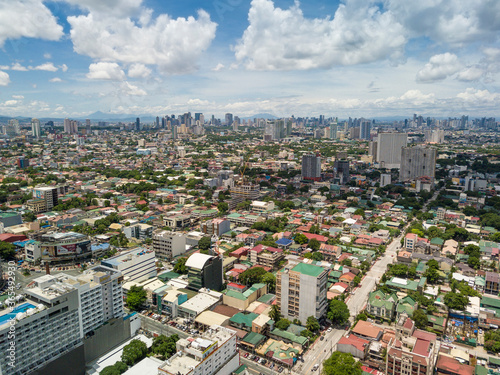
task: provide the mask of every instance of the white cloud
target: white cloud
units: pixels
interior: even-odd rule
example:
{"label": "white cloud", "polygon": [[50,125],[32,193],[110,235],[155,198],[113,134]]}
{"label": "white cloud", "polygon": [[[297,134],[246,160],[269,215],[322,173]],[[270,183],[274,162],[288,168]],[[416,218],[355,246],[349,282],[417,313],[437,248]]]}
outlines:
{"label": "white cloud", "polygon": [[213,68],[212,71],[219,71],[223,69],[224,69],[225,66],[223,65],[225,64],[219,63],[216,65],[217,66]]}
{"label": "white cloud", "polygon": [[211,103],[207,100],[196,99],[198,98],[194,99],[189,99],[187,102],[188,105],[193,106],[207,106]]}
{"label": "white cloud", "polygon": [[151,69],[150,69],[143,64],[137,63],[136,64],[132,64],[129,68],[128,72],[128,76],[132,78],[147,78],[151,73]]}
{"label": "white cloud", "polygon": [[46,59],[51,59],[52,57],[53,56],[49,53],[44,53],[43,57]]}
{"label": "white cloud", "polygon": [[[202,53],[208,48],[215,36],[216,24],[210,20],[210,16],[205,11],[199,10],[197,19],[193,17],[172,19],[166,14],[162,14],[146,24],[138,24],[130,18],[121,18],[115,17],[110,14],[96,14],[91,12],[87,15],[67,17],[71,27],[70,35],[76,52],[102,61],[113,61],[127,63],[138,63],[150,65],[157,65],[162,72],[170,74],[188,73],[196,69],[196,64]],[[148,19],[141,18],[143,23]],[[144,8],[142,12],[149,12]]]}
{"label": "white cloud", "polygon": [[63,72],[65,72],[69,69],[68,68],[66,64],[62,64],[60,67]]}
{"label": "white cloud", "polygon": [[133,85],[126,81],[122,83],[122,91],[125,95],[132,96],[144,96],[148,94],[145,90],[141,89],[138,87]]}
{"label": "white cloud", "polygon": [[458,58],[455,54],[447,53],[432,56],[429,61],[424,67],[423,69],[418,72],[416,78],[417,82],[427,83],[439,81],[444,79],[458,72],[462,69],[462,66],[458,60]]}
{"label": "white cloud", "polygon": [[13,106],[17,104],[18,102],[18,100],[8,100],[4,102],[4,105],[7,106]]}
{"label": "white cloud", "polygon": [[26,71],[30,70],[28,68],[21,65],[21,64],[17,62],[13,64],[10,69],[12,70],[19,71]]}
{"label": "white cloud", "polygon": [[353,65],[387,59],[401,59],[406,39],[404,28],[390,12],[384,12],[362,0],[347,0],[344,4],[340,4],[333,18],[311,19],[304,17],[298,3],[286,10],[276,7],[272,0],[252,0],[249,16],[249,26],[234,49],[236,58],[239,62],[243,62],[248,69],[261,70],[279,70],[329,68],[338,65]]}
{"label": "white cloud", "polygon": [[46,71],[55,72],[59,69],[51,62],[47,62],[45,63],[34,67],[30,67],[30,70],[35,70]]}
{"label": "white cloud", "polygon": [[49,40],[59,40],[63,35],[63,28],[58,24],[56,19],[48,8],[43,4],[43,0],[26,0],[22,1],[0,0],[0,47],[2,47],[7,39],[18,39],[22,37],[39,38]]}
{"label": "white cloud", "polygon": [[115,16],[121,16],[134,15],[134,12],[138,10],[144,0],[108,0],[104,1],[100,0],[64,0],[69,3],[77,6],[85,10],[96,13],[107,14],[111,14]]}
{"label": "white cloud", "polygon": [[22,95],[12,95],[12,98],[15,99],[20,100],[24,99],[24,96]]}
{"label": "white cloud", "polygon": [[480,79],[484,74],[484,70],[476,66],[470,66],[472,67],[468,67],[457,74],[457,79],[460,81],[476,81]]}
{"label": "white cloud", "polygon": [[125,74],[117,63],[105,62],[96,63],[90,64],[89,69],[89,73],[85,76],[90,79],[99,80],[113,80],[120,81],[125,79]]}
{"label": "white cloud", "polygon": [[57,83],[58,82],[62,82],[62,79],[58,77],[55,77],[51,79],[50,78],[49,82]]}
{"label": "white cloud", "polygon": [[0,86],[6,86],[10,83],[10,79],[9,74],[6,73],[2,71],[0,71]]}
{"label": "white cloud", "polygon": [[466,102],[473,103],[487,103],[500,102],[500,94],[496,93],[492,93],[487,90],[480,90],[472,88],[467,88],[464,92],[457,94],[457,98],[461,99]]}

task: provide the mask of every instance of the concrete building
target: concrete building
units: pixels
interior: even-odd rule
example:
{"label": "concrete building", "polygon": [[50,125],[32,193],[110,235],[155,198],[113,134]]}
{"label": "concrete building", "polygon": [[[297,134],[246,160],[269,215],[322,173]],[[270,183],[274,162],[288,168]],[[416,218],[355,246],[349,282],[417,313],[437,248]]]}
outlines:
{"label": "concrete building", "polygon": [[321,178],[321,158],[319,155],[307,154],[302,156],[302,171],[301,175],[303,180],[312,180],[319,181]]}
{"label": "concrete building", "polygon": [[38,119],[34,118],[33,118],[31,122],[32,130],[32,135],[33,137],[38,139],[41,135],[41,131],[40,122]]}
{"label": "concrete building", "polygon": [[[70,352],[82,346],[79,318],[79,302],[77,289],[68,284],[62,283],[56,284],[54,276],[46,275],[34,280],[33,285],[29,288],[24,289],[27,300],[18,304],[13,303],[12,308],[6,308],[0,312],[0,372],[4,375],[23,374],[30,373],[66,355]],[[9,353],[11,342],[15,342],[13,365],[9,365],[10,360]],[[79,364],[75,363],[72,372],[76,374],[80,373]],[[9,336],[13,333],[11,327],[15,327],[15,341]]]}
{"label": "concrete building", "polygon": [[380,177],[380,187],[383,187],[391,184],[391,174],[381,174]]}
{"label": "concrete building", "polygon": [[420,177],[428,177],[433,180],[435,176],[435,172],[437,152],[436,148],[424,147],[420,147],[403,147],[401,154],[401,165],[399,179],[401,181],[405,181],[414,180]]}
{"label": "concrete building", "polygon": [[68,192],[68,184],[63,185],[55,186],[40,186],[33,189],[33,199],[40,199],[44,201],[44,205],[41,212],[50,211],[54,206],[58,205],[58,198],[64,195]]}
{"label": "concrete building", "polygon": [[226,219],[218,218],[217,218],[210,220],[206,221],[201,224],[201,231],[205,234],[209,236],[216,235],[220,237],[222,234],[230,231],[230,221]]}
{"label": "concrete building", "polygon": [[497,296],[499,294],[500,288],[499,290],[500,279],[499,274],[495,272],[491,272],[487,271],[485,279],[486,283],[485,288],[485,293],[490,294]]}
{"label": "concrete building", "polygon": [[239,352],[237,346],[237,341],[236,332],[230,329],[214,325],[204,332],[202,336],[197,338],[180,339],[176,344],[177,352],[158,368],[158,375],[224,375],[233,373],[240,365],[239,360]]}
{"label": "concrete building", "polygon": [[7,228],[13,226],[22,224],[22,219],[21,214],[20,214],[16,212],[0,212],[0,227],[5,228]]}
{"label": "concrete building", "polygon": [[399,170],[401,162],[401,148],[407,145],[407,133],[378,133],[377,150],[377,155],[376,159],[379,164],[381,168],[391,169],[395,168]]}
{"label": "concrete building", "polygon": [[271,247],[260,244],[249,250],[249,258],[252,263],[256,265],[266,266],[274,269],[278,267],[280,262],[284,259],[284,254],[283,249]]}
{"label": "concrete building", "polygon": [[39,239],[41,256],[42,260],[54,263],[72,261],[76,261],[89,258],[92,256],[91,247],[91,242],[88,236],[75,232],[66,232],[62,233],[58,232],[52,232],[41,235],[40,240]]}
{"label": "concrete building", "polygon": [[127,227],[127,226],[123,227],[123,232],[127,238],[136,238],[142,240],[144,240],[152,237],[154,227],[150,225],[142,223],[137,224],[133,225]]}
{"label": "concrete building", "polygon": [[276,283],[276,292],[278,305],[280,306],[281,314],[289,320],[298,319],[304,323],[310,315],[319,318],[324,315],[328,307],[327,294],[327,286],[328,272],[321,267],[303,263],[299,263],[295,267],[291,268],[286,267],[278,272]]}
{"label": "concrete building", "polygon": [[139,282],[156,276],[155,251],[140,247],[139,247],[110,258],[106,259],[101,262],[102,266],[114,269],[121,272],[125,281],[135,281]]}
{"label": "concrete building", "polygon": [[163,230],[158,230],[153,232],[153,249],[158,257],[164,259],[170,260],[173,258],[185,253],[186,249],[186,238],[183,234],[175,232]]}
{"label": "concrete building", "polygon": [[234,209],[238,204],[248,200],[249,201],[253,201],[259,199],[260,189],[260,185],[256,184],[247,184],[235,185],[230,189],[231,199],[229,205],[229,209]]}
{"label": "concrete building", "polygon": [[348,160],[335,160],[334,163],[334,167],[335,177],[339,179],[340,180],[340,184],[346,184],[350,181],[349,162]]}
{"label": "concrete building", "polygon": [[360,125],[360,134],[359,138],[363,140],[370,140],[371,130],[371,122],[369,121],[362,121]]}
{"label": "concrete building", "polygon": [[188,271],[188,288],[197,291],[203,288],[219,291],[222,289],[223,281],[223,263],[221,257],[199,253],[195,253],[188,258],[185,265]]}

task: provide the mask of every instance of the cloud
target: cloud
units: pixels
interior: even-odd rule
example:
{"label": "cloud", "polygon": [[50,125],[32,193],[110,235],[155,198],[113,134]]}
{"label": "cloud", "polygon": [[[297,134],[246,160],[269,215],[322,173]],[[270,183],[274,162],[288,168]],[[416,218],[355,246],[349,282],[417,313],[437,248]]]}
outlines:
{"label": "cloud", "polygon": [[2,71],[0,71],[0,86],[6,86],[10,83],[10,79],[9,74],[6,73]]}
{"label": "cloud", "polygon": [[500,94],[496,93],[492,93],[487,90],[480,90],[472,88],[467,88],[464,92],[457,94],[457,98],[458,98],[466,102],[473,103],[500,103]]}
{"label": "cloud", "polygon": [[387,59],[396,60],[401,59],[406,39],[404,28],[390,12],[384,12],[362,0],[347,0],[344,4],[340,4],[333,18],[311,19],[305,17],[298,3],[286,10],[276,7],[272,0],[252,0],[249,12],[249,25],[240,41],[234,48],[237,61],[243,62],[246,68],[254,70],[302,70],[318,68],[329,68],[339,65],[353,65]]}
{"label": "cloud", "polygon": [[212,71],[219,71],[223,69],[224,69],[225,66],[223,65],[225,64],[219,63],[216,65],[217,66],[213,68]]}
{"label": "cloud", "polygon": [[21,65],[21,64],[17,62],[13,64],[10,69],[16,71],[26,71],[30,70],[28,68]]}
{"label": "cloud", "polygon": [[18,100],[8,100],[4,102],[4,105],[7,106],[13,106],[17,104],[18,102]]}
{"label": "cloud", "polygon": [[83,9],[94,13],[107,14],[111,14],[115,16],[129,16],[134,15],[134,12],[138,10],[142,4],[143,0],[108,0],[104,1],[100,0],[65,0],[66,2],[77,6]]}
{"label": "cloud", "polygon": [[416,78],[417,82],[424,83],[429,83],[438,81],[443,80],[448,77],[458,72],[462,69],[462,66],[458,60],[458,58],[455,54],[447,53],[432,56],[429,61],[424,67],[423,69],[418,72]]}
{"label": "cloud", "polygon": [[30,70],[35,70],[46,71],[55,72],[59,69],[51,62],[49,62],[33,67],[32,69],[30,66]]}
{"label": "cloud", "polygon": [[[149,14],[149,17],[140,17],[141,21],[138,23],[127,17],[117,17],[112,14],[97,14],[91,11],[88,15],[72,16],[67,18],[71,27],[70,36],[76,53],[103,61],[113,61],[129,64],[138,63],[150,65],[157,65],[160,71],[169,74],[179,74],[192,72],[197,68],[196,64],[201,55],[210,45],[215,36],[216,23],[212,22],[208,13],[202,10],[198,11],[198,18],[191,17],[174,19],[165,14],[160,14],[156,19],[151,19],[149,10],[141,8],[143,12],[138,15]],[[97,1],[86,1],[94,6]]]}
{"label": "cloud", "polygon": [[65,72],[69,69],[68,68],[66,64],[62,64],[60,67],[63,72]]}
{"label": "cloud", "polygon": [[151,73],[151,69],[150,69],[143,64],[137,63],[131,65],[128,71],[128,76],[132,78],[147,78]]}
{"label": "cloud", "polygon": [[457,74],[457,79],[460,81],[468,82],[469,81],[476,81],[480,79],[484,74],[484,70],[476,66],[472,66],[463,70]]}
{"label": "cloud", "polygon": [[48,8],[44,5],[42,0],[26,0],[22,1],[0,0],[0,47],[3,47],[6,40],[18,39],[23,37],[44,39],[53,41],[58,40],[63,36],[63,28],[58,24],[56,19]]}
{"label": "cloud", "polygon": [[22,95],[12,95],[12,98],[15,99],[20,100],[24,99],[24,96]]}
{"label": "cloud", "polygon": [[146,91],[135,86],[126,81],[122,84],[122,91],[125,95],[132,96],[146,96],[147,92]]}
{"label": "cloud", "polygon": [[121,81],[125,79],[125,74],[117,63],[103,62],[96,63],[90,64],[89,69],[89,73],[85,76],[90,79],[97,80],[110,80]]}
{"label": "cloud", "polygon": [[44,53],[43,57],[46,59],[51,59],[52,57],[53,56],[49,53]]}
{"label": "cloud", "polygon": [[500,12],[500,2],[496,0],[421,0],[417,1],[397,0],[385,0],[384,7],[393,14],[395,18],[401,22],[413,37],[425,36],[437,42],[456,44],[478,41],[496,40],[500,26],[500,20],[497,16]]}
{"label": "cloud", "polygon": [[62,82],[62,79],[58,77],[55,77],[51,79],[50,78],[49,82],[57,83],[58,82]]}

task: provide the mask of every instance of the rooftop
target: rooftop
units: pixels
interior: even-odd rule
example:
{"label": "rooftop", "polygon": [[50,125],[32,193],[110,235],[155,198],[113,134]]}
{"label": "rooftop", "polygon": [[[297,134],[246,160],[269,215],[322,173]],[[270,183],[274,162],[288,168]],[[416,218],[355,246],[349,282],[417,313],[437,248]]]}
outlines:
{"label": "rooftop", "polygon": [[326,271],[321,267],[308,264],[304,263],[300,263],[293,267],[292,271],[314,277],[317,277]]}

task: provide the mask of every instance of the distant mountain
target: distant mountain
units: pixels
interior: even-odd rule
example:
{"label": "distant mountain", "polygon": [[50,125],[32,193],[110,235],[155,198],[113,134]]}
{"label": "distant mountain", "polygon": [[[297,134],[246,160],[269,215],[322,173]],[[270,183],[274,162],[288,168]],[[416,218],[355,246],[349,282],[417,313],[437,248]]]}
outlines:
{"label": "distant mountain", "polygon": [[256,115],[246,117],[242,117],[242,119],[248,120],[249,119],[253,119],[255,118],[273,120],[273,119],[277,119],[279,118],[271,114],[267,113],[260,113],[258,114],[254,114]]}

